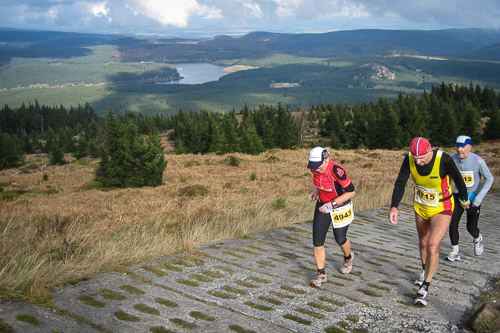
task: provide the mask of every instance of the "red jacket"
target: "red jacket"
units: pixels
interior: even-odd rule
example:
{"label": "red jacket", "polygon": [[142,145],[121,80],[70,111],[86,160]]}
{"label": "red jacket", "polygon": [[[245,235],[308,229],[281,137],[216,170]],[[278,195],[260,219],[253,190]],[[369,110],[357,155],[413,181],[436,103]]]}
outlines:
{"label": "red jacket", "polygon": [[[315,170],[311,170],[314,176],[314,185],[318,190],[319,194],[319,198],[321,202],[326,203],[331,201],[343,194],[346,190],[352,183],[347,174],[344,168],[338,164],[332,161],[328,161],[328,165],[325,172],[321,174],[317,173]],[[352,192],[354,189],[352,185],[350,190],[349,188],[348,192]]]}

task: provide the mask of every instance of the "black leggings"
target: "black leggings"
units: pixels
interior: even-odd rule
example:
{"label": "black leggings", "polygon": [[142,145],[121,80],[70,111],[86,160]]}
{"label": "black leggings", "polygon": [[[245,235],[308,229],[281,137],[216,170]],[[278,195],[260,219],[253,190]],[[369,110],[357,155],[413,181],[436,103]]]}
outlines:
{"label": "black leggings", "polygon": [[[324,246],[325,241],[327,233],[331,223],[331,217],[330,213],[320,213],[319,208],[324,204],[318,200],[315,208],[313,222],[313,243],[315,247],[319,247]],[[342,246],[348,241],[346,236],[349,225],[346,226],[341,228],[333,228],[333,233],[336,241],[338,245]]]}
{"label": "black leggings", "polygon": [[[451,242],[454,246],[459,244],[459,238],[458,225],[464,210],[461,206],[459,201],[458,194],[454,194],[455,206],[453,213],[452,218],[449,229],[449,234]],[[466,224],[468,232],[475,238],[479,238],[480,231],[477,226],[480,213],[480,207],[472,207],[472,202],[470,208],[466,210],[467,222]]]}

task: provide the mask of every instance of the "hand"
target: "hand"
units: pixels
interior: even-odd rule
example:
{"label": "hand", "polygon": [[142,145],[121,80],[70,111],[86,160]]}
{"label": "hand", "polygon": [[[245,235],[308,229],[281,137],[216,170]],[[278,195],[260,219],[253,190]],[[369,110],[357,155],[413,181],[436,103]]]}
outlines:
{"label": "hand", "polygon": [[322,214],[323,213],[330,213],[331,209],[330,203],[327,203],[323,205],[319,208],[319,210]]}
{"label": "hand", "polygon": [[389,214],[389,219],[392,224],[395,225],[397,224],[398,210],[396,207],[391,207]]}
{"label": "hand", "polygon": [[317,189],[313,191],[309,196],[309,201],[313,201],[317,199],[318,193]]}
{"label": "hand", "polygon": [[471,204],[470,203],[466,205],[461,204],[461,206],[463,209],[467,209],[470,208]]}

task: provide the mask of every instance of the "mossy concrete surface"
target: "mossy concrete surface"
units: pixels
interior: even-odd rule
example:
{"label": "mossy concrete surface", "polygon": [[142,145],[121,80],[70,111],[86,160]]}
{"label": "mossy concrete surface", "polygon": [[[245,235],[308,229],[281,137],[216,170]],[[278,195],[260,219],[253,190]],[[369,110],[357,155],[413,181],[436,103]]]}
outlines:
{"label": "mossy concrete surface", "polygon": [[[450,249],[448,234],[444,238],[440,251],[440,265],[430,287],[427,307],[414,306],[413,301],[417,288],[413,283],[420,273],[421,267],[412,206],[400,206],[399,224],[394,226],[387,220],[388,207],[356,212],[356,219],[350,227],[348,234],[355,255],[352,272],[345,276],[339,273],[343,256],[330,231],[326,241],[328,282],[317,288],[309,286],[316,268],[312,251],[311,221],[241,238],[227,240],[197,248],[192,254],[184,253],[150,262],[131,268],[127,273],[103,274],[72,285],[61,285],[53,290],[54,303],[61,311],[45,310],[18,300],[0,301],[0,320],[16,332],[148,332],[155,330],[182,332],[323,332],[335,329],[351,332],[460,332],[458,325],[474,304],[475,299],[492,278],[499,275],[500,229],[498,218],[500,211],[500,194],[487,194],[483,203],[479,226],[484,239],[484,253],[478,257],[474,256],[472,238],[467,232],[464,218],[460,224],[461,261],[449,262],[444,260]],[[34,325],[19,319],[19,314],[29,314],[44,324]],[[116,313],[123,314],[123,318],[139,318],[132,320],[117,319]],[[107,297],[104,290],[122,297]]]}

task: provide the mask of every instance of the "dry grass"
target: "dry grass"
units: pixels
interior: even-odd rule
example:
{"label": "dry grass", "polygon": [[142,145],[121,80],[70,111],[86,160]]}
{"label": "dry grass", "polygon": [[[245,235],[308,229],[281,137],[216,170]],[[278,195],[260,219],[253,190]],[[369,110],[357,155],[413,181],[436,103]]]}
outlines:
{"label": "dry grass", "polygon": [[[312,190],[312,176],[306,168],[309,149],[291,151],[273,150],[257,156],[233,154],[242,161],[237,168],[223,163],[227,156],[207,155],[167,155],[168,165],[164,175],[164,185],[155,188],[121,189],[106,191],[90,190],[96,161],[79,161],[63,166],[50,166],[41,172],[13,175],[16,170],[4,170],[0,180],[5,192],[17,189],[27,191],[13,201],[0,201],[0,298],[18,297],[39,302],[50,298],[49,287],[66,282],[167,256],[184,251],[190,251],[200,245],[282,227],[289,224],[307,221],[312,218],[313,204],[306,199]],[[358,211],[389,204],[394,181],[403,158],[404,151],[331,151],[331,159],[343,164],[356,187],[355,206]],[[500,164],[498,156],[499,143],[478,147],[495,174],[499,174]],[[181,196],[184,188],[198,184],[209,189],[208,196]],[[30,156],[33,168],[47,161],[40,157]],[[43,182],[43,174],[48,175],[48,180]]]}

